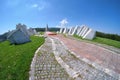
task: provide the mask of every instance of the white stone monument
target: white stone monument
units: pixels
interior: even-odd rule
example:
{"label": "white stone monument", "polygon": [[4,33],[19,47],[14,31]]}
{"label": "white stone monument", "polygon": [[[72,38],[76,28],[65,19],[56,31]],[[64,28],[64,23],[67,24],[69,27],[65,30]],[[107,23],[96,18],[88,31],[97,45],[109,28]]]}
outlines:
{"label": "white stone monument", "polygon": [[85,35],[84,34],[83,38],[91,40],[95,37],[96,33],[97,32],[91,29],[89,29]]}
{"label": "white stone monument", "polygon": [[76,34],[79,27],[80,26],[76,26],[73,31],[72,34],[72,35]]}
{"label": "white stone monument", "polygon": [[84,25],[80,25],[82,26],[71,27],[70,29],[65,28],[61,28],[60,31],[60,33],[66,34],[67,32],[68,35],[72,35],[76,34],[76,35],[80,36],[85,39],[90,39],[91,40],[95,37],[96,33],[97,32]]}
{"label": "white stone monument", "polygon": [[70,35],[72,30],[72,27],[71,27],[68,32],[68,35]]}
{"label": "white stone monument", "polygon": [[63,28],[61,28],[60,31],[61,34],[63,32]]}
{"label": "white stone monument", "polygon": [[63,34],[66,34],[67,32],[67,28],[64,28]]}
{"label": "white stone monument", "polygon": [[81,32],[80,31],[79,36],[81,36],[84,31],[85,27],[84,25],[80,26],[82,27]]}
{"label": "white stone monument", "polygon": [[73,32],[75,27],[72,27],[70,34],[71,36]]}
{"label": "white stone monument", "polygon": [[79,27],[78,32],[77,30],[77,35],[79,35],[83,27]]}
{"label": "white stone monument", "polygon": [[89,29],[89,28],[85,26],[85,28],[82,34],[81,33],[81,37],[83,37]]}
{"label": "white stone monument", "polygon": [[79,31],[80,27],[81,26],[77,26],[77,29],[75,34],[77,35]]}
{"label": "white stone monument", "polygon": [[77,29],[75,34],[77,35],[79,31],[80,27],[80,26],[77,25]]}

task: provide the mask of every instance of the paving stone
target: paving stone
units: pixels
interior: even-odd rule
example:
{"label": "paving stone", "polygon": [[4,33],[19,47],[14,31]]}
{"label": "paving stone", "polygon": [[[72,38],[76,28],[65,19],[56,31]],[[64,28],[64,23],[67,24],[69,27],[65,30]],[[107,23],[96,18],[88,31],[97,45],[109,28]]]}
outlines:
{"label": "paving stone", "polygon": [[[52,38],[55,43],[55,49],[54,49],[56,53],[54,53],[53,48],[52,41],[48,38],[46,38],[46,40],[43,46],[42,46],[37,54],[36,59],[34,65],[35,63],[34,72],[35,70],[34,77],[36,77],[32,80],[119,80],[116,76],[116,78],[104,72],[104,70],[100,70],[93,66],[95,64],[90,64],[85,61],[82,59],[78,58],[69,51],[63,44],[62,42],[55,38]],[[63,60],[63,62],[67,65],[70,70],[72,70],[76,72],[74,76],[76,75],[76,77],[72,78],[74,77],[69,76],[69,75],[71,71],[67,71],[62,65],[57,62],[57,60],[55,56],[57,56]],[[101,56],[101,58],[104,56],[98,55],[96,56]],[[109,65],[108,63],[105,64]],[[108,56],[110,55],[105,55]],[[106,58],[105,60],[107,61]],[[116,58],[118,58],[117,56]],[[73,74],[72,72],[71,74]]]}
{"label": "paving stone", "polygon": [[36,60],[35,63],[35,74],[34,75],[35,79],[33,80],[63,80],[61,78],[68,80],[66,79],[71,80],[73,79],[69,78],[69,76],[65,70],[60,66],[60,63],[59,65],[55,58],[52,50],[52,43],[51,42],[47,37],[46,40],[44,44],[41,48],[37,54]]}
{"label": "paving stone", "polygon": [[72,54],[63,46],[65,45],[62,45],[60,41],[57,39],[53,38],[53,39],[55,43],[56,49],[55,48],[56,52],[59,52],[56,54],[59,54],[59,57],[63,58],[62,59],[69,67],[78,72],[78,74],[79,74],[77,78],[74,79],[77,80],[110,80],[108,79],[113,80],[119,80],[116,78],[114,78],[108,74],[107,74],[104,72],[95,68],[95,67],[91,65],[93,64],[89,64],[83,61]]}

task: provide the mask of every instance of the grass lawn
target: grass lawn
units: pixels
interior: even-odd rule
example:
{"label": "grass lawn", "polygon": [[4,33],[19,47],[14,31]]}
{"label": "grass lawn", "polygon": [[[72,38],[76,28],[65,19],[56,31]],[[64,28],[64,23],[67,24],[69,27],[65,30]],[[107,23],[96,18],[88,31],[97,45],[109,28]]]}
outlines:
{"label": "grass lawn", "polygon": [[31,39],[33,41],[25,44],[17,45],[9,45],[11,44],[7,41],[0,43],[0,80],[28,80],[29,78],[29,74],[30,66],[32,59],[34,55],[34,53],[38,47],[44,43],[44,38],[40,37],[38,37],[32,36]]}
{"label": "grass lawn", "polygon": [[117,48],[120,48],[120,41],[117,41],[105,38],[97,37],[91,41],[103,44],[106,44],[110,46],[113,46]]}
{"label": "grass lawn", "polygon": [[[86,40],[89,41],[95,42],[99,43],[104,44],[118,48],[120,48],[120,41],[117,41],[105,38],[97,37],[95,39],[91,40]],[[85,40],[80,37],[76,35],[74,35],[74,37],[79,39],[83,40]]]}
{"label": "grass lawn", "polygon": [[41,35],[44,35],[44,32],[40,32]]}

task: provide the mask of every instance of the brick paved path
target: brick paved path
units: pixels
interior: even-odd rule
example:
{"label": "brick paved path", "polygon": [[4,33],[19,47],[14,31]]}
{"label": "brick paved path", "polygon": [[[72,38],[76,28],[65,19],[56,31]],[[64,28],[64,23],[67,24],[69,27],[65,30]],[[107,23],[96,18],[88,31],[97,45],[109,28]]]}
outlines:
{"label": "brick paved path", "polygon": [[79,56],[84,57],[82,58],[86,58],[93,62],[97,63],[102,66],[109,69],[114,71],[120,74],[120,54],[116,54],[115,52],[111,51],[99,46],[97,46],[93,44],[88,43],[81,41],[71,39],[67,38],[62,35],[56,35],[58,36],[53,36],[60,39],[70,50],[74,52]]}
{"label": "brick paved path", "polygon": [[[75,56],[76,55],[71,54],[71,52],[67,50],[67,48],[62,44],[61,43],[58,39],[52,38],[54,39],[56,50],[55,48],[56,52],[56,55],[60,57],[69,67],[70,68],[75,71],[77,75],[74,79],[77,80],[118,80],[118,76],[111,76],[106,73],[103,71],[97,69],[93,66],[92,65],[87,63],[80,59]],[[70,73],[69,71],[68,73]]]}
{"label": "brick paved path", "polygon": [[64,68],[61,67],[60,64],[59,65],[55,58],[52,50],[52,44],[50,40],[51,39],[46,38],[46,40],[44,44],[39,50],[36,56],[35,61],[33,65],[36,65],[31,69],[35,70],[31,73],[31,77],[30,75],[31,79],[29,80],[72,80],[68,75],[66,71],[65,72]]}
{"label": "brick paved path", "polygon": [[[109,61],[109,59],[105,60],[104,54],[107,54],[107,50],[97,46],[98,48],[95,48],[96,46],[88,43],[82,42],[75,40],[70,39],[60,35],[56,35],[58,36],[54,36],[46,38],[46,40],[44,44],[36,53],[33,61],[31,67],[32,67],[31,69],[30,76],[30,80],[120,80],[119,75],[113,74],[109,74],[109,70],[104,70],[105,64],[102,63],[106,62],[102,62],[103,59],[101,58],[104,58],[104,61]],[[89,63],[88,63],[87,59],[93,62],[98,63],[96,64]],[[104,56],[100,56],[98,53],[102,54]],[[104,53],[102,53],[102,50],[104,50]],[[116,54],[112,54],[113,57]],[[96,49],[94,50],[91,49],[94,48]],[[74,53],[70,52],[72,51],[76,53]],[[97,57],[101,57],[99,58],[97,60]],[[112,64],[117,64],[111,62]],[[98,50],[97,53],[95,50]],[[108,64],[109,62],[105,63]],[[100,64],[100,67],[99,65],[96,65],[99,64]],[[107,55],[108,57],[110,56],[108,55]],[[101,64],[102,66],[104,67],[101,67]],[[88,49],[83,49],[86,48]],[[100,48],[101,50],[98,49]],[[114,61],[113,59],[112,61]],[[116,65],[112,65],[114,66]],[[110,67],[109,69],[111,69]],[[95,54],[92,54],[93,53]],[[108,69],[108,66],[107,67]],[[119,71],[119,68],[118,69]]]}

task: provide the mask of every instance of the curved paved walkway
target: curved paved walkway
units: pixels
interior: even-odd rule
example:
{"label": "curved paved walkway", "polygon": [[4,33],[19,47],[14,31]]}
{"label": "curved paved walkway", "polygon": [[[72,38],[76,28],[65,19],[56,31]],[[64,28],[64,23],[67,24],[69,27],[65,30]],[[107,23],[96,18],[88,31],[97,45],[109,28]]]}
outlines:
{"label": "curved paved walkway", "polygon": [[60,64],[57,62],[53,53],[52,47],[52,43],[50,39],[46,38],[45,42],[42,46],[37,52],[34,58],[34,61],[33,61],[30,73],[30,77],[29,80],[72,80],[64,69],[65,68],[62,68]]}
{"label": "curved paved walkway", "polygon": [[[62,59],[62,62],[63,60],[65,64],[60,63],[65,69],[71,77],[71,75],[75,75],[76,76],[72,78],[75,80],[118,80],[118,76],[114,76],[114,75],[112,76],[108,74],[103,71],[98,69],[92,65],[90,64],[89,64],[80,58],[80,59],[78,58],[67,49],[64,45],[65,44],[63,44],[57,39],[53,38],[54,42],[55,46],[54,44],[55,50],[54,48],[55,52],[55,56],[57,56]],[[66,64],[68,66],[67,68],[72,68],[70,69],[69,70],[68,72],[66,68]],[[73,72],[73,74],[72,74],[70,70],[74,71]]]}
{"label": "curved paved walkway", "polygon": [[[119,60],[119,55],[104,48],[91,44],[67,38],[61,35],[57,35],[55,36],[49,36],[48,39],[47,37],[45,42],[36,52],[34,58],[31,65],[30,77],[29,80],[118,80],[120,79],[119,72],[119,62],[116,60]],[[110,70],[114,71],[113,72],[112,74]],[[116,71],[117,68],[118,71]],[[107,69],[104,68],[109,68]],[[111,63],[110,61],[111,59]],[[109,67],[108,65],[109,63]],[[116,69],[114,69],[115,67]],[[115,60],[112,60],[113,59]],[[91,63],[92,62],[94,63]],[[112,63],[113,62],[115,63]],[[114,64],[116,65],[113,65]],[[112,66],[114,67],[111,67]],[[115,74],[114,72],[115,71]]]}
{"label": "curved paved walkway", "polygon": [[87,58],[87,59],[100,65],[104,67],[114,71],[118,73],[119,75],[120,73],[120,54],[117,54],[114,52],[99,46],[97,46],[93,44],[88,43],[76,40],[67,38],[62,35],[57,35],[53,37],[57,38],[63,42],[68,48],[79,56],[84,57],[82,58]]}

